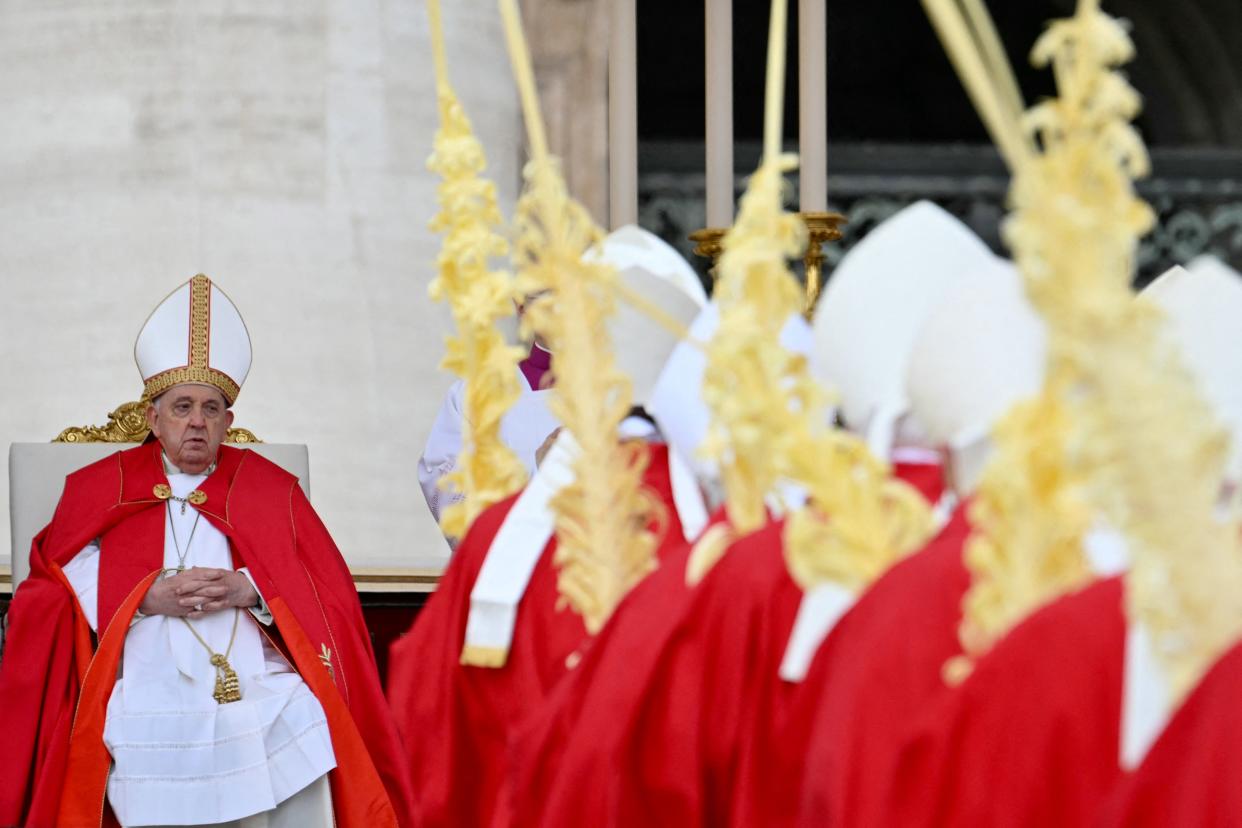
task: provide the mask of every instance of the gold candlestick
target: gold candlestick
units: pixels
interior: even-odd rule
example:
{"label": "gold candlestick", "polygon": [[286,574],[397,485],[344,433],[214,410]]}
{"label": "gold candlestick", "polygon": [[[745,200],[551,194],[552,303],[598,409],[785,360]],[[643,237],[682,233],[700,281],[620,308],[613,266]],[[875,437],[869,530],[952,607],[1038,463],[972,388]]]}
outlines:
{"label": "gold candlestick", "polygon": [[821,247],[825,242],[839,240],[842,236],[840,225],[845,222],[845,217],[839,213],[821,212],[804,212],[799,214],[806,224],[808,232],[807,245],[803,259],[804,267],[805,301],[804,314],[808,320],[812,317],[822,286],[822,269],[824,257]]}
{"label": "gold candlestick", "polygon": [[[806,223],[808,234],[807,245],[803,259],[805,292],[804,314],[808,319],[812,316],[822,285],[822,269],[824,258],[822,246],[825,242],[839,240],[842,234],[839,226],[845,222],[845,217],[839,213],[823,212],[798,213]],[[713,277],[722,249],[722,240],[728,228],[704,228],[691,233],[688,238],[696,244],[693,252],[700,257],[709,258]]]}
{"label": "gold candlestick", "polygon": [[721,241],[730,228],[703,228],[689,234],[688,238],[696,244],[693,251],[695,255],[709,259],[713,272],[722,251]]}

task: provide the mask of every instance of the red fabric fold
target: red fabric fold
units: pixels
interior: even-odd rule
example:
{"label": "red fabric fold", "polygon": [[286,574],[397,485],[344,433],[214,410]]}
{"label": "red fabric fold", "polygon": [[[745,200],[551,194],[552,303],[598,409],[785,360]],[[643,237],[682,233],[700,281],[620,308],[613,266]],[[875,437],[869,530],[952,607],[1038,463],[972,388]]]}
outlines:
{"label": "red fabric fold", "polygon": [[[552,691],[590,644],[580,617],[562,604],[556,584],[555,538],[544,548],[520,603],[511,649],[502,669],[460,665],[471,592],[495,535],[515,502],[516,496],[484,510],[465,535],[436,591],[408,634],[393,644],[387,692],[408,750],[421,816],[426,826],[487,826],[496,818],[502,805],[498,795],[505,778],[509,740],[515,729]],[[658,553],[662,569],[669,551],[683,542],[671,490],[666,446],[652,444],[643,483],[665,506],[668,515]]]}
{"label": "red fabric fold", "polygon": [[800,790],[773,795],[774,802],[797,809],[770,815],[777,825],[801,811],[800,825],[873,825],[888,790],[890,776],[910,727],[933,700],[950,692],[940,673],[946,661],[960,652],[957,632],[961,617],[961,602],[971,580],[961,555],[970,531],[965,504],[956,510],[945,527],[927,547],[895,565],[864,593],[817,654],[800,689],[783,743],[786,767],[796,768],[790,778],[800,781]]}
{"label": "red fabric fold", "polygon": [[1225,828],[1242,825],[1242,720],[1239,714],[1238,693],[1242,683],[1242,644],[1234,646],[1212,667],[1179,708],[1137,769],[1119,784],[1100,824],[1109,828]]}
{"label": "red fabric fold", "polygon": [[1006,826],[1094,826],[1109,793],[1120,780],[1119,737],[1126,623],[1122,604],[1123,584],[1114,577],[1057,600],[1023,620],[982,659],[962,685],[929,708],[902,752],[885,804],[889,811],[873,824],[912,826],[975,825]]}
{"label": "red fabric fold", "polygon": [[[616,824],[611,814],[629,775],[619,779],[623,762],[619,756],[640,712],[641,690],[655,681],[663,648],[675,629],[691,593],[685,573],[692,546],[686,543],[668,554],[659,570],[637,586],[618,607],[612,619],[585,653],[581,663],[512,736],[503,814],[491,824],[528,826],[581,824],[602,825]],[[712,516],[708,527],[726,522],[726,514],[722,508]]]}
{"label": "red fabric fold", "polygon": [[[520,734],[511,766],[512,824],[524,826],[594,826],[769,825],[779,812],[791,819],[797,803],[791,793],[779,804],[771,796],[785,792],[798,778],[798,762],[788,769],[778,767],[780,737],[788,731],[799,686],[782,680],[778,673],[804,593],[788,574],[782,540],[783,523],[776,522],[734,542],[697,588],[686,588],[683,555],[674,572],[658,573],[628,598],[576,673]],[[898,470],[918,479],[917,489],[937,499],[943,486],[939,467],[914,464]]]}

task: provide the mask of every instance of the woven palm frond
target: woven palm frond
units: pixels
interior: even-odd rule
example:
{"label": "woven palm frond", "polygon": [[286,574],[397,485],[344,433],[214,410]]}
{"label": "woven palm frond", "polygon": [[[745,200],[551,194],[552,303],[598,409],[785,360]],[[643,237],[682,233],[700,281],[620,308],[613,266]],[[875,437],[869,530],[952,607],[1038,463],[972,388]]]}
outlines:
{"label": "woven palm frond", "polygon": [[[1005,237],[1022,272],[1028,297],[1048,325],[1048,354],[1043,392],[1009,413],[995,429],[995,455],[981,483],[972,516],[976,528],[965,555],[974,580],[965,600],[961,636],[966,657],[949,666],[955,678],[1029,612],[1091,579],[1082,554],[1083,538],[1093,522],[1101,519],[1125,536],[1133,562],[1126,581],[1129,612],[1148,627],[1179,698],[1242,632],[1242,536],[1237,525],[1219,520],[1215,512],[1225,455],[1222,435],[1179,358],[1160,336],[1161,317],[1148,305],[1134,301],[1130,288],[1137,241],[1153,224],[1152,210],[1135,194],[1133,180],[1148,171],[1147,151],[1131,123],[1140,99],[1115,67],[1134,55],[1125,27],[1101,12],[1097,0],[1081,0],[1074,17],[1053,23],[1036,44],[1031,59],[1054,69],[1059,96],[1030,109],[1021,120],[1031,150],[1007,153],[1014,175]],[[924,0],[943,26],[953,26],[952,0]],[[962,72],[967,85],[986,85],[983,77]]]}
{"label": "woven palm frond", "polygon": [[[931,528],[930,510],[910,487],[891,479],[888,466],[876,460],[857,437],[830,427],[828,420],[829,395],[811,379],[805,359],[785,348],[780,332],[802,307],[802,293],[787,263],[807,244],[803,219],[783,209],[784,174],[795,166],[796,158],[778,153],[781,103],[770,96],[782,94],[784,4],[779,0],[773,4],[765,133],[765,156],[742,198],[737,220],[723,240],[714,297],[720,310],[719,326],[708,348],[702,395],[713,415],[705,450],[720,466],[730,522],[739,535],[758,528],[765,516],[765,499],[777,493],[779,481],[794,482],[809,495],[804,504],[790,515],[782,539],[790,574],[806,589],[827,580],[860,589],[899,556],[921,545]],[[690,580],[699,580],[723,552],[718,535],[692,555]]]}
{"label": "woven palm frond", "polygon": [[714,295],[720,317],[717,330],[707,346],[707,361],[701,394],[712,415],[703,453],[719,462],[730,522],[742,534],[760,527],[765,515],[764,500],[775,488],[780,472],[780,458],[796,450],[790,433],[781,427],[793,416],[790,397],[795,381],[805,383],[805,360],[782,346],[779,335],[790,317],[801,309],[802,296],[786,262],[806,245],[805,227],[798,216],[782,210],[783,173],[795,164],[793,157],[766,159],[753,176],[741,201],[737,221],[724,238]]}
{"label": "woven palm frond", "polygon": [[490,269],[489,259],[508,253],[494,183],[485,178],[486,162],[484,151],[448,78],[438,0],[428,0],[433,50],[436,56],[437,92],[440,121],[427,167],[442,176],[437,191],[440,210],[431,223],[431,229],[445,235],[437,261],[437,274],[428,287],[432,300],[449,302],[457,333],[446,340],[447,352],[440,366],[464,380],[463,445],[454,470],[441,481],[464,497],[444,511],[440,525],[448,536],[461,537],[480,512],[521,488],[527,476],[522,463],[500,438],[500,422],[522,393],[517,368],[524,351],[507,343],[496,323],[514,313],[513,279],[509,273]]}
{"label": "woven palm frond", "polygon": [[632,406],[631,382],[615,365],[606,323],[616,301],[617,275],[613,267],[583,257],[603,235],[584,208],[569,196],[558,162],[547,153],[530,63],[515,2],[500,0],[531,139],[532,158],[525,170],[525,187],[516,210],[515,258],[519,292],[531,298],[524,323],[541,334],[553,354],[554,391],[550,407],[574,442],[574,480],[555,495],[550,504],[556,516],[558,588],[564,601],[582,616],[589,633],[596,634],[631,587],[655,567],[655,551],[663,507],[641,483],[649,458],[645,445],[618,441],[618,427]]}

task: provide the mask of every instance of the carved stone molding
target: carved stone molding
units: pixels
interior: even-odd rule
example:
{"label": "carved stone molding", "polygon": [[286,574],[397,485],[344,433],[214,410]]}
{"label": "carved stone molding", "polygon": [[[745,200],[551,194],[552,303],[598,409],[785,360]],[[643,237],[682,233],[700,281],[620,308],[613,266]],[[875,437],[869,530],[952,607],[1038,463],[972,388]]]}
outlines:
{"label": "carved stone molding", "polygon": [[[107,424],[70,427],[63,430],[52,442],[69,443],[142,443],[149,433],[145,417],[146,403],[141,401],[123,403],[108,414]],[[234,444],[257,443],[263,442],[252,432],[242,428],[229,428],[224,442]]]}

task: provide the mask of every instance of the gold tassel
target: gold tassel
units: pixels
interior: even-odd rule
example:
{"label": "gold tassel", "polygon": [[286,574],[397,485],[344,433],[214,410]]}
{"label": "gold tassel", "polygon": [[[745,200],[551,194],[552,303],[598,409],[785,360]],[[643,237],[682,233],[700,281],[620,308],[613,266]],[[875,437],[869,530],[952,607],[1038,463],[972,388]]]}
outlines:
{"label": "gold tassel", "polygon": [[226,704],[241,700],[240,683],[237,675],[223,654],[216,653],[211,656],[210,662],[216,667],[217,673],[213,697],[218,704]]}
{"label": "gold tassel", "polygon": [[241,700],[240,682],[236,673],[228,662],[228,657],[235,642],[241,611],[235,608],[233,626],[228,647],[223,654],[214,652],[187,618],[181,618],[194,637],[208,651],[210,663],[216,668],[216,680],[212,698],[219,704],[231,703]]}

